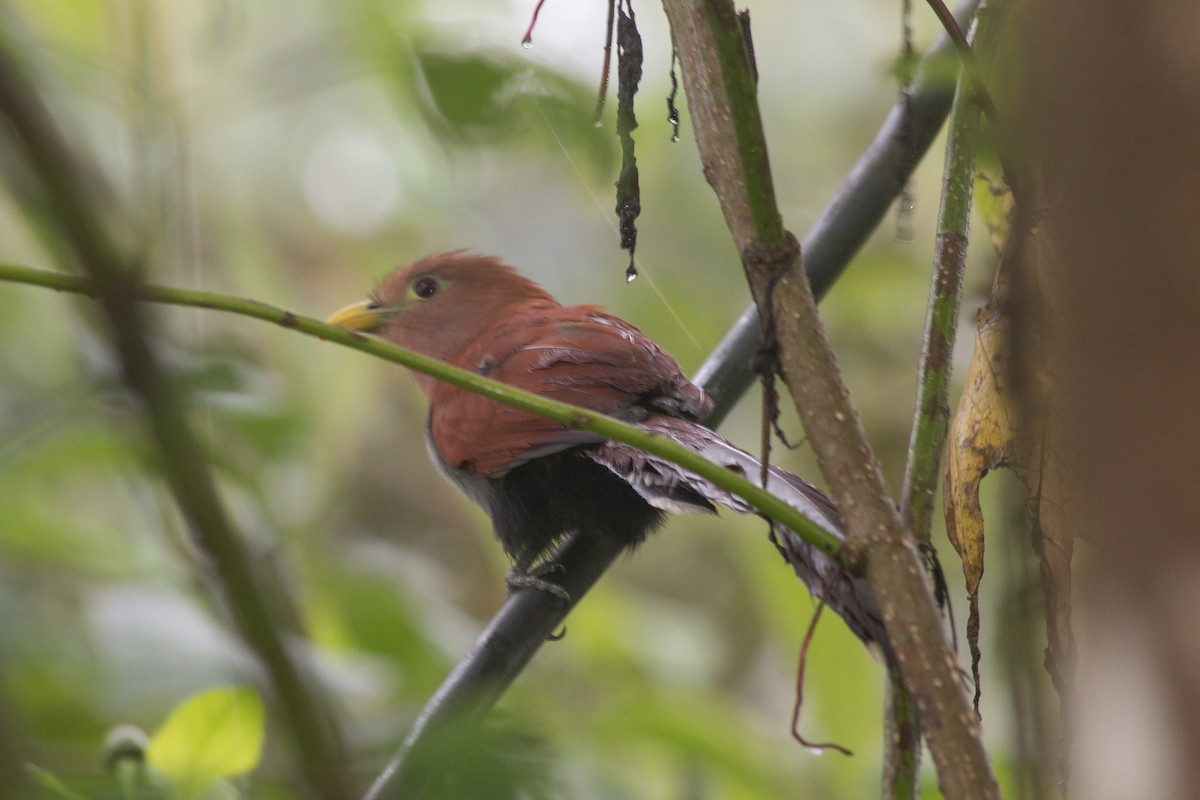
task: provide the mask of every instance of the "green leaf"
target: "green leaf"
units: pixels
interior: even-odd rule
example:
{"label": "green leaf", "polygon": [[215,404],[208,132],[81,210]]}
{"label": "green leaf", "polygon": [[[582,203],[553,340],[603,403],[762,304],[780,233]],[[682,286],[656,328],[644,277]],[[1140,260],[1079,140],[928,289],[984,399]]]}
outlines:
{"label": "green leaf", "polygon": [[418,104],[426,122],[444,141],[493,145],[534,142],[555,150],[562,149],[575,161],[582,159],[599,174],[608,176],[613,168],[616,140],[610,130],[598,129],[594,122],[595,90],[561,74],[530,61],[499,52],[448,52],[443,44],[430,43],[418,48],[413,55],[423,85]]}
{"label": "green leaf", "polygon": [[252,687],[223,687],[209,690],[193,695],[175,709],[150,740],[147,752],[150,763],[165,774],[176,786],[183,797],[197,796],[204,787],[217,779],[237,776],[252,770],[259,762],[264,736],[264,711],[262,701]]}
{"label": "green leaf", "polygon": [[439,112],[452,128],[458,129],[494,125],[499,121],[501,104],[501,91],[511,79],[515,71],[515,65],[475,54],[452,55],[439,52],[427,51],[418,53],[417,57],[432,100]]}

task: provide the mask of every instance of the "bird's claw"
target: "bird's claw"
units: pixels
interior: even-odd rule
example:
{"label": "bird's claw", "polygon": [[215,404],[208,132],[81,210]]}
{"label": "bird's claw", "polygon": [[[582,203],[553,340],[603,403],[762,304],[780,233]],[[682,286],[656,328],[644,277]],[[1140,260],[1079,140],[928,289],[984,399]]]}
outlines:
{"label": "bird's claw", "polygon": [[543,591],[557,598],[565,604],[569,604],[571,600],[569,593],[557,584],[542,577],[552,573],[565,571],[561,565],[553,562],[545,562],[526,568],[515,564],[506,575],[506,583],[511,592],[525,588],[531,588]]}

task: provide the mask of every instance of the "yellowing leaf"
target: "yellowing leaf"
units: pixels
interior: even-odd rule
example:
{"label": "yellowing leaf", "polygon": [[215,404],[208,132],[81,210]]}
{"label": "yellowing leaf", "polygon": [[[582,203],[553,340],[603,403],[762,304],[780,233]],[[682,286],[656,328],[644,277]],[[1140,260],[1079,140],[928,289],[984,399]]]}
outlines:
{"label": "yellowing leaf", "polygon": [[252,687],[223,687],[200,692],[176,707],[150,740],[147,750],[148,761],[171,780],[181,797],[194,796],[214,780],[244,774],[256,766],[260,757],[264,735],[264,711],[262,701]]}
{"label": "yellowing leaf", "polygon": [[980,483],[989,470],[1017,461],[1019,426],[1015,416],[1015,401],[1007,384],[1011,351],[1010,324],[1002,310],[1005,294],[1003,281],[998,279],[989,302],[980,315],[974,350],[963,393],[950,428],[945,480],[944,499],[947,534],[961,559],[969,597],[969,609],[966,634],[971,656],[972,677],[975,685],[974,704],[977,711],[981,692],[979,666],[981,655],[979,644],[980,621],[979,588],[984,571],[984,523],[980,502]]}
{"label": "yellowing leaf", "polygon": [[[1069,478],[1060,460],[1064,435],[1056,413],[1054,367],[1060,360],[1055,347],[1062,337],[1054,328],[1055,317],[1040,282],[1044,274],[1037,268],[1048,260],[1044,241],[1033,224],[1023,223],[1011,230],[997,217],[991,232],[1008,237],[991,299],[979,318],[975,347],[964,390],[949,433],[944,498],[947,533],[962,561],[970,602],[967,629],[978,706],[979,692],[979,588],[984,570],[984,522],[979,502],[980,482],[988,471],[1001,467],[1013,468],[1025,485],[1027,504],[1033,524],[1032,540],[1041,564],[1048,643],[1046,663],[1055,686],[1065,686],[1075,658],[1070,622],[1072,533],[1068,526]],[[1023,318],[1022,341],[1040,343],[1036,349],[1027,347],[1022,363],[1013,368],[1011,324],[1004,311],[1013,302],[1008,292],[1008,271],[1019,268],[1025,290],[1020,296]],[[1019,397],[1012,385],[1016,373],[1023,387]]]}
{"label": "yellowing leaf", "polygon": [[984,527],[979,498],[980,481],[988,471],[1010,463],[1015,451],[1014,407],[1003,384],[1009,352],[1009,323],[989,304],[980,320],[975,346],[964,389],[950,429],[946,473],[945,509],[948,537],[962,559],[968,592],[973,596],[977,593],[984,569]]}

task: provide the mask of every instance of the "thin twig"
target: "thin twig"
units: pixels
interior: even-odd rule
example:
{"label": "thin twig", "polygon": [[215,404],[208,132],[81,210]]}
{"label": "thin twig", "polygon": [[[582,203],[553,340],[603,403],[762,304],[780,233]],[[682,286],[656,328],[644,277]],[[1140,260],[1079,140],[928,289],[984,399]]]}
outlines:
{"label": "thin twig", "polygon": [[826,596],[820,599],[807,627],[802,640],[797,666],[796,686],[795,690],[796,694],[790,726],[791,735],[802,746],[818,754],[825,749],[831,749],[847,756],[853,756],[853,752],[842,745],[832,742],[810,742],[800,733],[799,724],[803,701],[803,689],[807,666],[807,658],[818,623],[826,604]]}
{"label": "thin twig", "polygon": [[537,0],[529,23],[520,43],[525,46],[532,44],[532,33],[537,22],[538,16],[545,0]]}
{"label": "thin twig", "polygon": [[[133,299],[212,309],[260,319],[379,357],[506,404],[552,419],[570,428],[585,430],[622,442],[667,459],[742,498],[760,512],[786,526],[829,557],[840,561],[842,548],[840,539],[777,497],[733,471],[707,460],[680,444],[596,412],[530,393],[371,337],[260,302],[209,292],[143,284],[134,288],[129,295]],[[0,263],[0,281],[27,283],[96,297],[96,282],[83,278]]]}
{"label": "thin twig", "polygon": [[615,26],[615,13],[618,0],[608,0],[607,16],[600,83],[593,115],[593,121],[598,125],[601,121],[603,109],[606,101],[611,65],[612,44]]}

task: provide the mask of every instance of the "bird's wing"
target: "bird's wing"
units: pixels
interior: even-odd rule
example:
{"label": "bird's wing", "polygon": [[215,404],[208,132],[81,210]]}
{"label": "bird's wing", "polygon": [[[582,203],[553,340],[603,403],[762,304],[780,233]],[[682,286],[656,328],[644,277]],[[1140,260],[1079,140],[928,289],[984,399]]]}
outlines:
{"label": "bird's wing", "polygon": [[[684,376],[676,361],[635,327],[589,306],[530,309],[529,313],[516,314],[496,325],[458,356],[459,366],[527,391],[633,422],[657,411],[691,417],[702,415],[712,402]],[[433,389],[431,431],[435,447],[448,466],[478,475],[496,478],[524,462],[575,446],[603,442],[600,437],[444,384],[439,384]]]}
{"label": "bird's wing", "polygon": [[[652,505],[669,499],[681,484],[713,503],[722,505],[740,513],[754,513],[754,508],[741,498],[695,474],[665,460],[620,442],[611,441],[589,453],[590,457],[620,474]],[[655,414],[637,423],[640,427],[676,442],[758,485],[762,485],[762,461],[700,424],[686,420]],[[843,523],[834,503],[824,492],[806,481],[773,465],[769,470],[767,489],[777,494],[799,511],[836,536],[843,537]]]}
{"label": "bird's wing", "polygon": [[[586,455],[624,478],[648,503],[672,512],[704,510],[704,502],[727,507],[739,513],[757,513],[747,502],[707,480],[668,461],[619,442],[611,441],[586,451]],[[877,643],[886,655],[890,654],[882,618],[865,578],[848,576],[838,564],[787,527],[775,526],[773,538],[779,550],[814,596],[824,599],[865,643]],[[762,486],[761,461],[698,423],[656,414],[639,422],[638,426],[670,439]],[[822,491],[798,477],[772,465],[766,488],[835,536],[844,538],[843,522],[833,501]]]}

